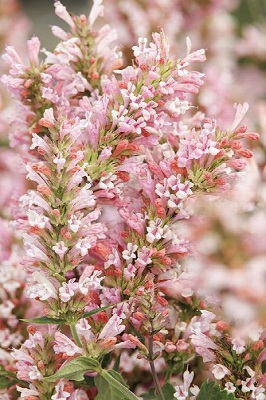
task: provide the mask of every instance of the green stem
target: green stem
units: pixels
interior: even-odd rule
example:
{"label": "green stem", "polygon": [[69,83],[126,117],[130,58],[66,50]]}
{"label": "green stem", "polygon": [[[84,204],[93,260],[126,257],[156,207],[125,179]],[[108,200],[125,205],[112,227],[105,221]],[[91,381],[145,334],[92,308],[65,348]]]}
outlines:
{"label": "green stem", "polygon": [[169,381],[172,375],[173,371],[173,366],[170,367],[169,366],[166,374],[165,377],[165,383]]}
{"label": "green stem", "polygon": [[75,340],[75,341],[79,347],[82,347],[82,344],[80,340],[79,336],[77,332],[76,327],[74,323],[72,323],[71,325],[70,323],[70,328],[72,335]]}
{"label": "green stem", "polygon": [[[154,383],[155,385],[159,400],[165,400],[165,398],[161,388],[155,368],[153,356],[153,334],[151,334],[149,338],[149,362],[151,369],[152,374]],[[152,325],[152,322],[151,323]]]}

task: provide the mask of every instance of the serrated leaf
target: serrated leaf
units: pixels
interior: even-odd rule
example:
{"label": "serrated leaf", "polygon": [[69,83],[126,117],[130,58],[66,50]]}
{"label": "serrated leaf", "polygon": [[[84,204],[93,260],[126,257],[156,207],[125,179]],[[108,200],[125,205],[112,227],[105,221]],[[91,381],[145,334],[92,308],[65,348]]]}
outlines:
{"label": "serrated leaf", "polygon": [[168,381],[167,384],[166,382],[162,388],[162,391],[164,395],[165,399],[170,400],[174,400],[174,394],[176,390],[175,389]]}
{"label": "serrated leaf", "polygon": [[98,313],[107,309],[115,307],[116,304],[112,304],[112,305],[105,306],[92,310],[88,312],[86,312],[83,314],[82,314],[81,318],[84,318],[89,317]]}
{"label": "serrated leaf", "polygon": [[102,376],[99,375],[94,378],[98,393],[95,399],[96,400],[123,400],[125,399],[124,395],[113,386],[108,383]]}
{"label": "serrated leaf", "polygon": [[[102,378],[104,378],[110,386],[112,386],[111,390],[118,392],[120,397],[117,397],[117,399],[128,400],[139,400],[139,398],[125,386],[124,381],[122,384],[121,381],[122,377],[115,371],[111,370],[107,371],[106,370],[102,370],[100,374]],[[118,377],[119,375],[119,380],[117,379]]]}
{"label": "serrated leaf", "polygon": [[200,391],[196,399],[197,400],[237,400],[233,394],[234,393],[229,393],[225,390],[221,389],[221,388],[218,384],[213,381],[207,381],[202,384]]}
{"label": "serrated leaf", "polygon": [[[166,400],[175,400],[174,396],[175,390],[173,386],[169,383],[167,381],[162,388],[162,390],[163,394]],[[148,393],[144,394],[141,395],[144,400],[155,400],[159,397],[155,394],[155,388],[151,388]]]}
{"label": "serrated leaf", "polygon": [[145,400],[155,400],[156,398],[155,392],[155,388],[150,388],[148,393],[142,394],[141,397]]}
{"label": "serrated leaf", "polygon": [[12,381],[6,377],[5,376],[1,376],[0,379],[0,390],[3,389],[7,389],[9,388],[17,382],[13,380]]}
{"label": "serrated leaf", "polygon": [[64,319],[60,318],[56,318],[44,316],[40,317],[38,317],[30,319],[22,319],[22,321],[31,323],[36,324],[54,324],[58,325],[66,323],[66,322]]}
{"label": "serrated leaf", "polygon": [[44,380],[49,382],[53,382],[60,379],[66,378],[75,381],[80,381],[84,380],[84,374],[89,371],[95,371],[100,372],[101,368],[99,362],[94,359],[87,357],[82,356],[76,358],[72,360],[68,363],[60,368],[54,375],[44,378]]}

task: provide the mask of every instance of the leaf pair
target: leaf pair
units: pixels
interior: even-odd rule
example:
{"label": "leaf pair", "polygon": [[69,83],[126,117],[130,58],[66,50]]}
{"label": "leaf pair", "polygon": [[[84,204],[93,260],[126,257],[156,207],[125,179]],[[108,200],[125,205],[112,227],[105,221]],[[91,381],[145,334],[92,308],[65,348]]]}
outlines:
{"label": "leaf pair", "polygon": [[138,397],[128,389],[121,376],[117,371],[102,369],[98,361],[92,358],[82,356],[74,359],[62,367],[54,375],[44,378],[45,381],[52,382],[62,379],[67,379],[75,381],[84,381],[84,374],[90,371],[95,372],[98,374],[95,378],[95,383],[98,389],[97,400],[138,400]]}

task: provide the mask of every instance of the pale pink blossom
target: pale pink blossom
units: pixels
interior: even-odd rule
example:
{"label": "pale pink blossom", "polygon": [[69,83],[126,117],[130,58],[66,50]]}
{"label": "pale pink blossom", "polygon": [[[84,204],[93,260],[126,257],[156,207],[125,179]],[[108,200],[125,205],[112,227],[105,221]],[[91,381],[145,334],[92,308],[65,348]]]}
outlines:
{"label": "pale pink blossom", "polygon": [[229,369],[224,366],[220,364],[214,364],[211,370],[214,376],[217,380],[219,380],[223,379],[226,375],[230,375],[231,373]]}
{"label": "pale pink blossom", "polygon": [[60,353],[64,353],[68,356],[73,356],[77,354],[82,354],[82,349],[79,347],[71,340],[65,335],[57,331],[56,333],[55,331],[55,339],[54,350],[56,354]]}
{"label": "pale pink blossom", "polygon": [[114,337],[118,335],[125,330],[125,325],[122,324],[122,319],[116,315],[113,315],[108,321],[102,330],[99,335],[99,339],[106,339]]}
{"label": "pale pink blossom", "polygon": [[62,241],[61,241],[56,244],[57,245],[52,246],[52,248],[57,255],[58,255],[61,260],[62,260],[65,254],[68,250],[68,247],[66,247],[64,242]]}
{"label": "pale pink blossom", "polygon": [[75,25],[73,20],[70,15],[66,9],[66,7],[62,5],[63,4],[59,1],[57,1],[54,3],[55,9],[55,14],[60,18],[63,20],[73,29],[75,28]]}
{"label": "pale pink blossom", "polygon": [[66,399],[70,397],[70,393],[69,392],[64,390],[64,381],[59,381],[55,387],[55,393],[51,398],[51,400],[62,400]]}

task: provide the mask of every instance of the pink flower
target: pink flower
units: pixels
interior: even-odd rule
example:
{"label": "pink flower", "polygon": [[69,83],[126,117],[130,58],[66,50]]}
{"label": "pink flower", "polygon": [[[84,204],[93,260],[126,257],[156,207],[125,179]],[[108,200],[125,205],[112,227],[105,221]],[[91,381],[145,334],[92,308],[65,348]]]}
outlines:
{"label": "pink flower", "polygon": [[67,11],[65,5],[64,7],[60,1],[56,1],[54,4],[55,8],[55,13],[57,16],[63,20],[73,29],[75,28],[75,25],[73,20],[70,15]]}
{"label": "pink flower", "polygon": [[121,324],[122,323],[122,319],[116,315],[113,315],[108,321],[104,327],[99,335],[99,339],[105,339],[112,338],[118,335],[125,330],[125,325]]}
{"label": "pink flower", "polygon": [[38,38],[37,37],[33,37],[32,39],[27,41],[29,58],[31,63],[32,68],[33,67],[37,67],[39,64],[39,58],[40,42]]}
{"label": "pink flower", "polygon": [[61,260],[62,260],[65,254],[68,250],[68,247],[66,247],[64,242],[62,241],[61,241],[56,244],[57,245],[52,246],[52,248],[57,255],[58,255]]}
{"label": "pink flower", "polygon": [[245,350],[245,340],[238,338],[236,338],[232,340],[233,347],[232,347],[234,351],[238,354],[242,354]]}
{"label": "pink flower", "polygon": [[76,293],[78,289],[78,284],[79,283],[75,282],[75,279],[71,279],[67,282],[63,282],[62,286],[59,289],[59,294],[61,301],[66,303],[67,302],[71,300],[71,299]]}
{"label": "pink flower", "polygon": [[211,370],[214,376],[217,380],[220,380],[224,378],[226,374],[227,375],[231,375],[231,373],[229,369],[224,366],[220,364],[215,364],[212,368]]}
{"label": "pink flower", "polygon": [[51,398],[51,400],[62,400],[66,399],[70,397],[70,393],[69,392],[64,390],[64,381],[59,381],[55,387],[55,393]]}
{"label": "pink flower", "polygon": [[53,347],[56,354],[61,353],[65,354],[70,357],[75,355],[78,354],[82,354],[82,349],[79,347],[71,340],[65,335],[57,331],[56,333],[55,331],[55,343]]}
{"label": "pink flower", "polygon": [[99,16],[103,16],[104,11],[104,7],[102,4],[102,0],[94,0],[93,3],[89,16],[89,21],[90,27],[92,27],[95,21]]}

